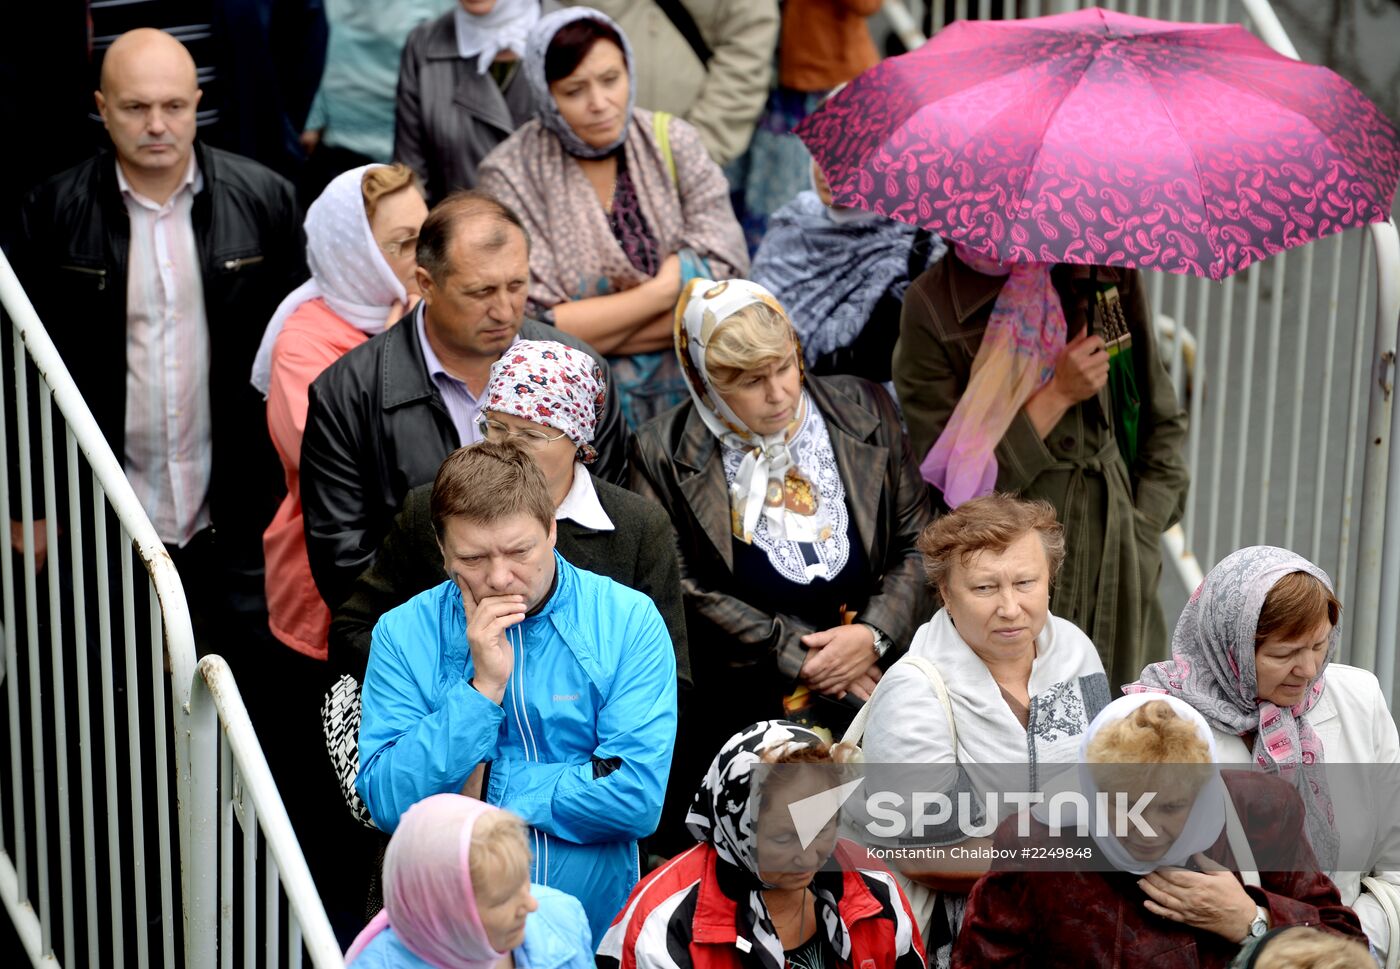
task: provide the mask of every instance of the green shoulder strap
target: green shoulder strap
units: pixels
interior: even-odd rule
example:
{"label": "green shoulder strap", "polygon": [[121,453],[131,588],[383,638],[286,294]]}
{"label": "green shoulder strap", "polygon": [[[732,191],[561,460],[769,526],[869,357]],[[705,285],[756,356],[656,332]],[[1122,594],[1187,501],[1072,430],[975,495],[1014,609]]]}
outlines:
{"label": "green shoulder strap", "polygon": [[669,138],[669,121],[672,114],[656,110],[653,114],[653,131],[665,161],[673,183],[678,186],[679,182],[677,169]]}

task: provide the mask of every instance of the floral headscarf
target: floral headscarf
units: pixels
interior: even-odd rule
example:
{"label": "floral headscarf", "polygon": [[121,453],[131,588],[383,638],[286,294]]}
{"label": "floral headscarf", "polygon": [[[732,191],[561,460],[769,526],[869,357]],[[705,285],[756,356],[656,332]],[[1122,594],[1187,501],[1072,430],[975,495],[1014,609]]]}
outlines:
{"label": "floral headscarf", "polygon": [[[541,125],[557,136],[568,153],[582,158],[599,158],[609,155],[625,142],[632,119],[636,88],[633,53],[629,40],[618,24],[600,11],[587,7],[567,7],[542,16],[529,33],[523,65],[523,70],[531,91]],[[589,18],[611,28],[621,40],[622,51],[629,78],[629,92],[626,110],[627,120],[615,141],[603,147],[595,147],[584,141],[572,128],[561,114],[551,94],[546,76],[545,60],[551,43],[558,32],[569,23]]]}
{"label": "floral headscarf", "polygon": [[1125,687],[1125,692],[1159,692],[1182,698],[1199,711],[1214,728],[1238,736],[1256,732],[1252,753],[1255,764],[1292,777],[1308,810],[1308,832],[1314,853],[1323,867],[1329,870],[1337,857],[1338,839],[1331,800],[1321,771],[1297,769],[1326,761],[1323,744],[1306,717],[1325,689],[1325,667],[1335,657],[1340,638],[1340,623],[1332,630],[1324,663],[1299,704],[1285,708],[1258,698],[1255,640],[1259,617],[1268,593],[1279,580],[1296,571],[1311,575],[1333,590],[1329,576],[1310,561],[1286,549],[1258,545],[1233,552],[1213,568],[1185,605],[1173,635],[1173,659],[1146,667],[1139,681]]}
{"label": "floral headscarf", "polygon": [[[784,969],[786,961],[780,938],[768,912],[762,892],[767,886],[760,880],[756,844],[760,792],[755,788],[753,772],[765,759],[824,744],[822,737],[799,725],[782,719],[758,722],[729,738],[712,762],[694,798],[685,824],[693,836],[713,846],[721,862],[721,882],[727,876],[744,887],[748,898],[737,900],[738,937],[748,940],[764,969]],[[818,920],[839,959],[844,962],[851,956],[849,932],[837,913],[842,873],[821,871],[809,886],[814,896]]]}
{"label": "floral headscarf", "polygon": [[483,397],[483,409],[508,414],[565,432],[578,448],[578,459],[586,464],[594,462],[599,455],[591,443],[605,402],[605,384],[601,369],[589,354],[552,341],[516,341],[491,367],[490,376]]}
{"label": "floral headscarf", "polygon": [[494,950],[481,920],[470,873],[469,858],[473,827],[482,816],[501,810],[478,800],[455,794],[436,794],[416,803],[403,814],[385,855],[383,875],[384,907],[357,937],[346,954],[346,963],[351,964],[372,939],[386,927],[392,927],[400,942],[418,957],[444,969],[492,969],[506,954]]}
{"label": "floral headscarf", "polygon": [[[716,331],[731,317],[749,305],[763,303],[787,319],[786,311],[769,291],[757,283],[737,278],[718,282],[697,277],[682,292],[675,313],[675,347],[692,401],[706,427],[728,448],[746,452],[730,487],[731,510],[735,536],[749,544],[761,514],[767,518],[771,536],[787,540],[813,543],[822,541],[827,518],[804,508],[801,514],[788,508],[785,499],[785,479],[802,473],[783,430],[763,437],[750,430],[723,399],[714,386],[706,364],[706,351]],[[800,344],[797,348],[798,367],[803,366]]]}
{"label": "floral headscarf", "polygon": [[975,271],[987,275],[1008,277],[997,298],[971,369],[971,378],[942,433],[922,461],[920,470],[924,480],[939,488],[950,508],[993,491],[999,468],[993,451],[1028,398],[1051,378],[1058,355],[1065,345],[1067,325],[1060,298],[1051,280],[1049,263],[1001,263],[955,244],[958,258]]}

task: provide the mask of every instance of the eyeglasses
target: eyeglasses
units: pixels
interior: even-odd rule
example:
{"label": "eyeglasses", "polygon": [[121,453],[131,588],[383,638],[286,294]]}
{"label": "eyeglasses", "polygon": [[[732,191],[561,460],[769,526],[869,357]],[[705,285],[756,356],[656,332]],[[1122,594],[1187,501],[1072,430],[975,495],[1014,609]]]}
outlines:
{"label": "eyeglasses", "polygon": [[503,423],[483,416],[478,416],[476,423],[483,436],[488,440],[503,441],[518,437],[528,447],[537,447],[560,440],[569,435],[562,432],[553,436],[535,429],[512,430]]}
{"label": "eyeglasses", "polygon": [[414,235],[398,240],[393,240],[379,244],[382,251],[392,258],[397,258],[406,250],[415,250],[419,235]]}

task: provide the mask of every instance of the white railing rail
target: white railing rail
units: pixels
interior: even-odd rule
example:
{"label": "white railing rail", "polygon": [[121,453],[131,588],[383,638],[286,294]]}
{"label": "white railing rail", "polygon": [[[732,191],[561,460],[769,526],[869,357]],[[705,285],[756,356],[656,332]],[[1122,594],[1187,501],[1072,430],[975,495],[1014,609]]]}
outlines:
{"label": "white railing rail", "polygon": [[[185,930],[193,940],[190,969],[214,969],[213,953],[231,953],[235,946],[235,909],[240,909],[244,955],[257,948],[260,926],[265,965],[277,965],[279,954],[285,954],[284,966],[300,969],[303,944],[317,967],[343,967],[342,955],[328,923],[289,820],[227,664],[218,656],[208,656],[199,662],[190,710],[192,775],[190,891]],[[259,833],[269,852],[263,859],[264,881],[260,892],[255,878]],[[235,892],[235,845],[241,845],[242,892]],[[280,947],[283,897],[289,904],[284,950]]]}
{"label": "white railing rail", "polygon": [[[1400,428],[1400,410],[1393,406],[1397,346],[1400,342],[1400,241],[1394,223],[1385,221],[1277,255],[1222,283],[1149,272],[1150,300],[1175,384],[1191,415],[1186,457],[1192,477],[1186,516],[1163,539],[1164,557],[1179,605],[1218,558],[1245,544],[1270,543],[1293,548],[1329,570],[1346,605],[1344,658],[1376,672],[1388,697],[1394,699],[1400,616],[1400,449],[1390,445]],[[1299,56],[1268,0],[1099,0],[1100,7],[1160,19],[1242,23],[1281,55]],[[885,0],[885,18],[908,49],[923,43],[919,17],[928,9],[935,34],[952,18],[1054,14],[1096,4],[1082,0],[958,0],[953,5]]]}
{"label": "white railing rail", "polygon": [[[230,771],[258,782],[243,787],[242,808],[266,836],[281,875],[267,884],[291,887],[291,906],[316,966],[342,966],[322,907],[238,694],[220,659],[198,667],[189,613],[179,576],[99,427],[4,255],[0,252],[0,304],[11,329],[11,359],[0,400],[0,520],[18,523],[23,546],[18,569],[8,549],[0,552],[0,619],[3,623],[5,716],[0,718],[0,811],[0,899],[33,966],[200,966],[231,965],[231,953],[190,914],[204,906],[208,874],[202,855],[209,816],[193,809],[228,790],[219,781],[220,750],[209,748],[210,719],[229,736]],[[205,703],[207,681],[215,680],[230,702]],[[36,527],[47,542],[47,561],[36,557]],[[35,480],[41,489],[42,513],[36,505]],[[300,947],[289,963],[300,965]]]}

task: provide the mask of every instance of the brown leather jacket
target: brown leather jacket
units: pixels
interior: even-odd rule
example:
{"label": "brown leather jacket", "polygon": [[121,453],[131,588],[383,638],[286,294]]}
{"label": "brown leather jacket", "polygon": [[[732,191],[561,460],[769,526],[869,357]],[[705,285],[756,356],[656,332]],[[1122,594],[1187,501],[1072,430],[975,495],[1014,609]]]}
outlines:
{"label": "brown leather jacket", "polygon": [[[719,740],[759,718],[780,716],[780,698],[792,688],[807,651],[799,639],[815,627],[791,615],[769,613],[750,604],[735,579],[729,500],[720,444],[703,423],[690,401],[646,424],[634,437],[631,453],[633,490],[662,503],[676,527],[697,706],[703,706]],[[932,516],[928,496],[893,402],[880,386],[851,376],[808,377],[804,386],[826,423],[854,522],[869,563],[870,596],[856,618],[885,632],[895,644],[881,661],[886,667],[904,653],[916,629],[931,616],[934,602],[914,543]]]}

